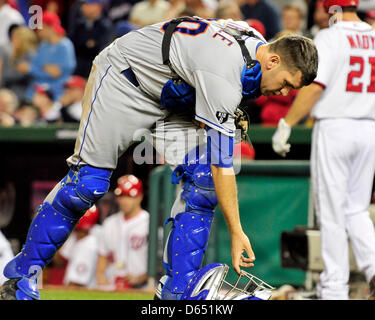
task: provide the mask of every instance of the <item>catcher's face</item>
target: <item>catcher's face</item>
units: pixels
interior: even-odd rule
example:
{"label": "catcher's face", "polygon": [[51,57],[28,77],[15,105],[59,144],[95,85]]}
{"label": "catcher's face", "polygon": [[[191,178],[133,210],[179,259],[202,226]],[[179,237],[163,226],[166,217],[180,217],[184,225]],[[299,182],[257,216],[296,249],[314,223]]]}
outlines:
{"label": "catcher's face", "polygon": [[269,56],[262,67],[262,76],[260,88],[263,95],[267,96],[272,95],[280,95],[287,96],[292,89],[298,89],[302,87],[302,72],[299,70],[293,73],[291,72],[281,63],[280,58],[277,54]]}

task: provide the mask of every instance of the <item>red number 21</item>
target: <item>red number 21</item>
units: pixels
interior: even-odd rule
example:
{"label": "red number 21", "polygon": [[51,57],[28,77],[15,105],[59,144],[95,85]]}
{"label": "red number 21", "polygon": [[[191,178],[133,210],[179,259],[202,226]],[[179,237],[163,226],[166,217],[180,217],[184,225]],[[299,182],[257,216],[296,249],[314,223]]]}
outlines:
{"label": "red number 21", "polygon": [[[353,79],[358,78],[356,79],[361,78],[364,72],[365,64],[364,58],[359,56],[351,56],[350,59],[350,66],[360,65],[359,66],[359,70],[352,70],[348,75],[347,80],[346,91],[351,92],[362,92],[363,90],[363,83],[359,81],[357,84],[353,84]],[[369,57],[368,61],[371,66],[371,72],[370,83],[367,87],[367,92],[375,92],[375,57]]]}

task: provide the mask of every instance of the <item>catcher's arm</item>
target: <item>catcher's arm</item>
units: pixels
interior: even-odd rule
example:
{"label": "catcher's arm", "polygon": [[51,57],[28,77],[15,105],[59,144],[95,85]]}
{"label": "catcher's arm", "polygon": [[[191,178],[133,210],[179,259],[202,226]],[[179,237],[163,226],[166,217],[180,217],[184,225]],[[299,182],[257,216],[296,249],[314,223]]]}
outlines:
{"label": "catcher's arm", "polygon": [[[255,259],[250,242],[248,238],[243,231],[241,225],[238,205],[236,181],[235,174],[233,168],[233,157],[234,137],[228,136],[211,128],[207,129],[207,142],[209,146],[212,176],[218,201],[221,208],[231,236],[231,244],[232,264],[235,271],[240,274],[240,267],[252,267]],[[247,253],[248,257],[242,255],[244,251]]]}
{"label": "catcher's arm", "polygon": [[[236,181],[233,167],[228,168],[218,167],[214,165],[211,165],[212,175],[219,204],[223,213],[231,238],[231,246],[232,264],[235,271],[239,274],[241,273],[240,267],[250,267],[254,266],[255,256],[248,238],[243,231],[240,221],[239,209],[238,207],[237,194]],[[244,251],[248,254],[248,258],[242,255]]]}

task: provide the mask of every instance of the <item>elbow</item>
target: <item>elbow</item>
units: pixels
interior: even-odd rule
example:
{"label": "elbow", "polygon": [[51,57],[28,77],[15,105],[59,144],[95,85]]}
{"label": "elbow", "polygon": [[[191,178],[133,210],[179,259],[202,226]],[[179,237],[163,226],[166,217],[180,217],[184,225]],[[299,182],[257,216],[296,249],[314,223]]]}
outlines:
{"label": "elbow", "polygon": [[325,88],[324,85],[321,84],[316,82],[314,82],[308,86],[309,89],[312,96],[314,96],[317,100],[320,97],[323,92],[324,88]]}

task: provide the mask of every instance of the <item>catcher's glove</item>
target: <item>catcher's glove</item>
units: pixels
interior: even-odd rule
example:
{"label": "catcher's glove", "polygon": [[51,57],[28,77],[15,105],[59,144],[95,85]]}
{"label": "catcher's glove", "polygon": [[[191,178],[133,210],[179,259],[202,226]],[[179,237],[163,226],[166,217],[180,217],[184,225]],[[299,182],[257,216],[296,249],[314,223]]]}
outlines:
{"label": "catcher's glove", "polygon": [[248,113],[242,108],[238,107],[235,112],[235,123],[236,129],[240,129],[241,131],[241,141],[242,141],[249,143],[253,148],[251,141],[247,132],[249,128],[250,120]]}

